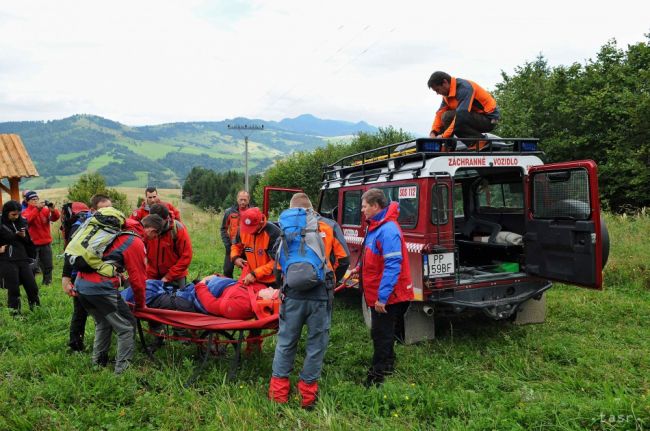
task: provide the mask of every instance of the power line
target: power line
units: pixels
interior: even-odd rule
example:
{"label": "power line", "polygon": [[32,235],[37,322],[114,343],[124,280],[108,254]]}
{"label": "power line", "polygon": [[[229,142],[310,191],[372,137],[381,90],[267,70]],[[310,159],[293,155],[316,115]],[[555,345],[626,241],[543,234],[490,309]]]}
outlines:
{"label": "power line", "polygon": [[[330,64],[345,52],[348,47],[364,33],[370,29],[372,25],[366,25],[346,41],[342,43],[339,47],[330,53],[323,61],[324,64]],[[283,93],[274,98],[270,103],[265,104],[263,109],[258,109],[258,115],[263,110],[267,110],[275,106],[279,102],[283,100],[297,87],[302,83],[297,76],[293,83]],[[319,65],[310,63],[308,69],[304,72],[297,75],[303,76],[308,73],[308,71],[319,67]],[[271,96],[273,90],[268,90],[263,97]],[[359,57],[358,54],[353,60],[349,61],[343,66],[337,70],[337,72],[352,61]],[[378,43],[379,39],[365,49],[367,50]],[[315,51],[319,51],[324,46],[325,42],[323,42]],[[337,31],[341,31],[345,26],[342,25],[337,28]],[[295,101],[291,106],[294,106]],[[390,32],[391,32],[395,29],[393,28]]]}
{"label": "power line", "polygon": [[249,189],[249,184],[248,161],[248,140],[249,134],[255,131],[264,129],[264,125],[251,124],[237,125],[239,124],[233,125],[228,124],[228,129],[238,130],[240,134],[244,137],[245,143],[245,152],[244,150],[245,158],[245,188],[246,192],[250,192]]}

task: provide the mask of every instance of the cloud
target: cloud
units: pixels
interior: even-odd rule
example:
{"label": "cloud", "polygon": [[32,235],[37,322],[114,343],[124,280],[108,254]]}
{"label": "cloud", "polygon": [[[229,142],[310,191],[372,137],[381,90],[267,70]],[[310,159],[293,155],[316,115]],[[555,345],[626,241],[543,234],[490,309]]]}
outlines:
{"label": "cloud", "polygon": [[133,125],[171,121],[215,120],[243,116],[277,120],[306,113],[352,121],[365,120],[380,126],[391,124],[425,135],[440,99],[426,89],[426,79],[435,70],[444,70],[491,88],[501,79],[501,70],[511,74],[515,67],[542,54],[554,65],[585,61],[613,36],[622,46],[644,40],[643,33],[649,31],[650,2],[623,0],[616,8],[633,11],[623,19],[613,19],[610,4],[600,0],[586,5],[555,0],[529,5],[524,13],[520,2],[461,1],[449,7],[442,3],[406,1],[386,4],[364,0],[319,2],[306,0],[245,1],[223,0],[156,1],[152,0],[95,2],[77,0],[39,1],[0,4],[0,113],[0,120],[61,118],[79,112],[93,113]]}

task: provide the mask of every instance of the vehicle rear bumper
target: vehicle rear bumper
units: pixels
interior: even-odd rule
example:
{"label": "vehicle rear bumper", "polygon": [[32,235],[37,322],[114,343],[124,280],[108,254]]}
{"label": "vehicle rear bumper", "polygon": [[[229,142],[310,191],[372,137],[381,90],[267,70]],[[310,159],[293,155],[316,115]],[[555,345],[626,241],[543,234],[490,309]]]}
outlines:
{"label": "vehicle rear bumper", "polygon": [[531,298],[538,298],[553,285],[550,281],[537,279],[508,284],[474,288],[434,290],[431,294],[427,296],[427,300],[434,303],[451,305],[456,312],[460,312],[466,309],[479,309],[492,318],[498,320],[509,318],[515,313],[520,305]]}

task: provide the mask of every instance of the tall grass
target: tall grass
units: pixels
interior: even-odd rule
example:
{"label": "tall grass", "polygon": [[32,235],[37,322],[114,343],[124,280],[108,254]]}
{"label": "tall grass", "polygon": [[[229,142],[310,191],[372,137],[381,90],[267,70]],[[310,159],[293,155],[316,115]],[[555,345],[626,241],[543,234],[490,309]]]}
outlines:
{"label": "tall grass", "polygon": [[[141,351],[136,352],[134,367],[118,378],[108,369],[97,371],[90,366],[89,353],[71,354],[66,349],[71,304],[58,285],[41,288],[43,306],[20,319],[12,319],[4,307],[0,313],[0,430],[57,429],[162,429],[166,430],[219,429],[251,430],[264,429],[437,429],[558,430],[579,429],[642,429],[650,427],[650,276],[648,270],[650,218],[645,214],[633,217],[607,216],[613,246],[605,275],[606,290],[600,292],[559,285],[549,291],[547,320],[544,324],[524,326],[460,316],[437,321],[437,340],[412,346],[397,346],[397,372],[383,387],[366,390],[361,384],[373,348],[358,308],[359,297],[348,293],[336,299],[330,345],[326,358],[318,407],[312,412],[301,411],[295,393],[287,407],[268,403],[266,393],[274,346],[273,340],[264,344],[262,355],[246,358],[234,384],[226,381],[228,358],[216,358],[192,389],[182,388],[195,366],[195,348],[170,342],[157,352],[158,363],[151,363]],[[183,219],[191,230],[195,255],[190,276],[221,270],[224,252],[217,234],[221,216],[182,205]],[[88,323],[86,344],[92,344],[93,324]],[[302,350],[298,352],[297,370],[301,366]],[[57,260],[56,272],[60,275],[61,261]]]}

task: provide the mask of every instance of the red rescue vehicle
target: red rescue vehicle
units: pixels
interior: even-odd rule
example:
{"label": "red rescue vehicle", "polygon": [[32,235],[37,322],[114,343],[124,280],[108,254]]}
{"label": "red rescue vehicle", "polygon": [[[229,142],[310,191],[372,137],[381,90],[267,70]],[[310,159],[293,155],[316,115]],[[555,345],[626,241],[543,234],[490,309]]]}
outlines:
{"label": "red rescue vehicle", "polygon": [[[607,259],[609,243],[606,227],[600,213],[596,164],[589,160],[544,165],[537,139],[525,138],[493,139],[481,152],[462,150],[463,142],[446,139],[419,139],[394,144],[346,157],[325,168],[318,210],[321,215],[336,220],[342,228],[351,253],[351,264],[355,265],[362,249],[366,225],[361,209],[361,195],[370,188],[381,188],[390,200],[400,203],[399,221],[405,236],[414,286],[415,299],[405,317],[406,343],[434,338],[433,313],[460,312],[478,309],[495,320],[510,319],[520,323],[542,322],[545,317],[545,291],[551,287],[551,280],[596,289],[602,289],[602,269]],[[368,324],[369,313],[362,301],[365,316]]]}

